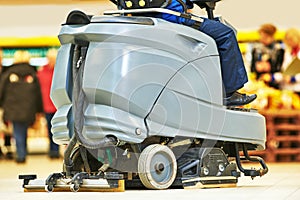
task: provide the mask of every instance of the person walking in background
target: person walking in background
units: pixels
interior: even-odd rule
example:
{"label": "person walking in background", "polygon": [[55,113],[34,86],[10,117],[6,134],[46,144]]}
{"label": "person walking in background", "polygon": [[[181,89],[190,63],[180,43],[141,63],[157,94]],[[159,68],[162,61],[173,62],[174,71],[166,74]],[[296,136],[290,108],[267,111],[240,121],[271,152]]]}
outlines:
{"label": "person walking in background", "polygon": [[53,48],[52,48],[48,50],[47,55],[48,63],[40,68],[37,73],[39,80],[41,88],[41,91],[43,103],[43,108],[47,122],[49,140],[50,142],[49,153],[49,157],[52,158],[59,158],[59,146],[55,143],[53,142],[51,130],[52,125],[51,124],[52,117],[53,117],[56,111],[56,109],[51,99],[50,98],[50,93],[52,80],[57,53],[57,49]]}
{"label": "person walking in background", "polygon": [[29,64],[30,56],[29,51],[15,51],[14,58],[14,64],[9,67],[1,74],[0,85],[0,105],[4,111],[4,120],[12,122],[13,128],[13,134],[16,144],[16,163],[23,163],[26,161],[27,151],[27,131],[28,127],[34,123],[36,114],[42,111],[42,101],[40,87],[38,79],[36,75],[36,69]]}
{"label": "person walking in background", "polygon": [[[1,107],[0,110],[1,114],[0,125],[0,132],[3,133],[4,141],[4,149],[6,150],[5,155],[1,146],[0,149],[0,158],[13,159],[13,155],[11,143],[11,135],[12,133],[10,127],[10,123],[8,122],[3,121],[3,111]],[[3,51],[4,50],[0,49],[0,77],[1,75],[2,69],[2,65]]]}
{"label": "person walking in background", "polygon": [[[286,46],[286,52],[285,50],[284,60],[283,64],[282,71],[285,71],[289,65],[295,58],[299,58],[300,60],[300,33],[298,29],[294,28],[291,28],[286,31],[284,38],[284,42]],[[289,90],[296,92],[298,94],[300,94],[300,73],[298,73],[291,76],[289,76],[285,75],[283,84],[282,85],[282,89]]]}
{"label": "person walking in background", "polygon": [[252,50],[251,57],[251,72],[255,73],[257,80],[262,80],[266,82],[270,86],[279,89],[280,82],[282,81],[282,74],[280,73],[284,58],[284,50],[283,46],[279,43],[275,41],[275,35],[277,28],[272,24],[262,24],[258,31],[260,38],[260,43],[256,44]]}

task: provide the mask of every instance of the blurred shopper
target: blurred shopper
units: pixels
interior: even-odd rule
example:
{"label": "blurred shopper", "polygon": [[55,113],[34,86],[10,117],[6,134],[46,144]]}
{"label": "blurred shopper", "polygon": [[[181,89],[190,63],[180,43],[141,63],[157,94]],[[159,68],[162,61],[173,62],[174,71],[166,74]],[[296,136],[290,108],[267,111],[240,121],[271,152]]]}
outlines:
{"label": "blurred shopper", "polygon": [[[284,57],[284,61],[282,69],[283,71],[287,69],[287,68],[290,64],[295,58],[299,58],[300,60],[300,33],[298,29],[294,28],[291,28],[286,31],[284,38],[284,42],[286,45],[286,49]],[[284,82],[282,85],[282,89],[290,90],[300,94],[300,72],[296,74],[291,76],[285,76],[284,78]]]}
{"label": "blurred shopper", "polygon": [[[11,131],[9,122],[7,122],[3,121],[3,111],[1,107],[0,110],[1,113],[0,118],[1,116],[0,123],[0,133],[4,134],[3,135],[4,143],[4,149],[2,149],[1,145],[0,147],[0,158],[13,159],[13,155],[11,143]],[[1,75],[2,69],[2,65],[3,51],[4,50],[0,49],[0,77]],[[5,149],[6,150],[5,155],[3,151]]]}
{"label": "blurred shopper", "polygon": [[44,66],[41,67],[38,72],[38,76],[41,88],[42,97],[43,101],[43,107],[45,115],[47,121],[48,133],[50,143],[49,152],[49,157],[52,158],[59,158],[59,146],[55,143],[53,142],[51,130],[52,125],[51,124],[52,117],[53,117],[56,111],[56,109],[51,99],[50,98],[50,92],[52,80],[54,69],[57,53],[56,49],[53,48],[48,50],[47,55],[48,63]]}
{"label": "blurred shopper", "polygon": [[36,74],[36,69],[29,64],[30,56],[29,51],[16,51],[14,55],[14,64],[9,67],[2,73],[0,83],[0,99],[1,105],[4,111],[4,120],[12,122],[13,128],[13,134],[16,144],[16,163],[23,163],[26,161],[27,151],[27,131],[28,127],[34,123],[35,119],[36,113],[42,112],[42,102],[41,97],[40,86]]}
{"label": "blurred shopper", "polygon": [[268,85],[277,89],[278,89],[282,80],[282,74],[280,73],[284,58],[284,50],[283,46],[279,43],[275,41],[275,35],[277,28],[272,24],[262,24],[258,31],[260,38],[260,43],[256,44],[253,49],[251,55],[252,55],[251,62],[251,72],[254,72],[256,76],[256,79],[264,80]]}

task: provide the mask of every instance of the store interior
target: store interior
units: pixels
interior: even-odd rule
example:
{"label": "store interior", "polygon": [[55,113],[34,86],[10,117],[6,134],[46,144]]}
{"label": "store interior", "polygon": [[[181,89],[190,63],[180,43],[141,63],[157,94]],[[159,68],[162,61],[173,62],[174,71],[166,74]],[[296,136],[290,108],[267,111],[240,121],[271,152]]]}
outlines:
{"label": "store interior", "polygon": [[[209,198],[215,196],[229,198],[255,199],[259,198],[274,199],[299,199],[300,195],[300,115],[300,101],[299,92],[277,89],[268,86],[264,81],[256,80],[254,75],[250,71],[250,65],[249,56],[253,47],[259,40],[258,28],[265,23],[275,24],[277,28],[275,39],[284,45],[284,37],[287,29],[292,28],[300,29],[299,19],[295,15],[298,11],[300,4],[298,0],[289,0],[285,2],[267,0],[263,1],[259,0],[223,0],[217,6],[215,12],[217,16],[221,15],[238,29],[237,37],[248,74],[249,81],[241,91],[247,93],[255,93],[259,96],[255,101],[244,108],[249,109],[255,109],[266,118],[266,130],[267,138],[265,150],[249,152],[253,155],[262,157],[270,167],[269,173],[264,177],[258,177],[251,182],[248,178],[242,176],[237,188],[204,190],[203,195]],[[28,1],[16,0],[0,0],[0,47],[2,51],[2,67],[9,67],[13,62],[14,53],[19,50],[27,50],[31,55],[30,64],[38,68],[48,63],[46,56],[48,50],[52,48],[60,49],[60,42],[57,36],[69,12],[73,10],[80,10],[93,15],[101,15],[103,11],[116,9],[114,4],[107,0],[32,0]],[[51,159],[47,156],[49,143],[46,119],[40,116],[28,130],[28,161],[24,164],[16,164],[13,159],[0,158],[0,194],[3,193],[7,199],[19,199],[23,198],[22,182],[18,178],[19,173],[35,173],[44,178],[53,171],[58,171],[62,169],[65,146],[60,147],[60,159]],[[117,193],[112,196],[108,193],[102,194],[109,198],[137,199],[137,193],[147,199],[152,195],[151,191],[145,190],[143,194],[130,190],[124,197]],[[193,195],[199,195],[193,189],[191,193],[181,192],[170,190],[183,198],[193,198]],[[44,196],[35,194],[25,194],[29,200],[31,195],[35,198],[53,199],[50,195]],[[0,144],[4,153],[8,151],[4,146],[4,136],[0,132]],[[67,194],[74,199],[85,198],[84,194]],[[205,15],[204,11],[197,7],[194,14]],[[166,191],[162,191],[161,196],[168,198],[170,194]],[[11,151],[16,152],[13,137]],[[57,199],[63,199],[64,193],[59,195],[55,194]],[[91,198],[91,194],[85,194]]]}

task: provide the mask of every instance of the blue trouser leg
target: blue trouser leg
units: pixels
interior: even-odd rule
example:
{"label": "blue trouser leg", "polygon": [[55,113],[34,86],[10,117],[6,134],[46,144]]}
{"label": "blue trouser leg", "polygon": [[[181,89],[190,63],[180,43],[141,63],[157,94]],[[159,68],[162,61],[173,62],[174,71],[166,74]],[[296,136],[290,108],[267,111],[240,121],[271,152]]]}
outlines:
{"label": "blue trouser leg", "polygon": [[204,20],[199,29],[201,31],[212,37],[216,42],[220,58],[222,75],[224,87],[226,94],[231,93],[243,87],[248,80],[243,60],[236,38],[234,31],[229,27],[222,23],[221,22],[207,19]]}
{"label": "blue trouser leg", "polygon": [[[211,20],[203,17],[203,21],[198,29],[200,31],[212,37],[216,42],[220,58],[221,66],[222,77],[226,94],[232,93],[239,89],[243,87],[248,80],[243,60],[238,44],[234,31],[229,27],[219,21],[215,20]],[[195,27],[195,21],[193,20],[165,13],[163,14],[156,14],[156,16],[171,22],[176,23],[182,24]],[[183,13],[183,8],[179,1],[171,1],[171,3],[165,8],[175,11]]]}
{"label": "blue trouser leg", "polygon": [[27,134],[28,124],[23,122],[13,122],[13,132],[16,144],[17,156],[18,159],[25,159],[27,154]]}
{"label": "blue trouser leg", "polygon": [[54,113],[46,113],[45,115],[47,122],[48,133],[50,144],[50,152],[58,152],[59,150],[59,145],[57,145],[57,144],[53,142],[51,130],[52,124],[51,126],[51,121],[54,115]]}

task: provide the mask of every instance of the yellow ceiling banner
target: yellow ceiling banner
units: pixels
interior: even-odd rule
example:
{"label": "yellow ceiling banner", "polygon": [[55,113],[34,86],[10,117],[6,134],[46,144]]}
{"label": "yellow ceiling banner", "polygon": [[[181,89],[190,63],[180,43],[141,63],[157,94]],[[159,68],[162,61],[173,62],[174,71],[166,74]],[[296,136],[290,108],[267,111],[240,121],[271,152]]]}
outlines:
{"label": "yellow ceiling banner", "polygon": [[0,47],[3,48],[22,47],[43,47],[56,46],[60,46],[59,40],[58,40],[57,36],[44,36],[40,37],[28,37],[24,38],[14,37],[0,37]]}

